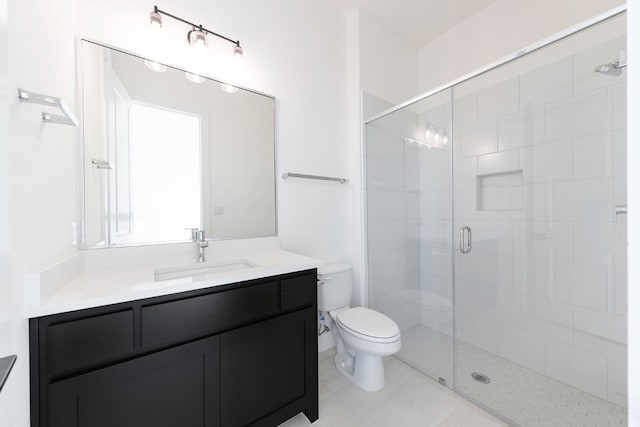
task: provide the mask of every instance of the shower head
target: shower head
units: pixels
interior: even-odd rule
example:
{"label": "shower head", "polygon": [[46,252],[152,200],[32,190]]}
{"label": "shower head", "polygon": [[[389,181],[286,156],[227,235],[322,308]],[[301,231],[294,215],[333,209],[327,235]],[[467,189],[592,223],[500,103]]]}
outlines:
{"label": "shower head", "polygon": [[626,49],[620,49],[618,58],[609,63],[605,64],[599,65],[594,68],[594,72],[606,75],[613,76],[620,76],[622,72],[622,68],[625,68],[627,65],[626,53]]}
{"label": "shower head", "polygon": [[606,64],[599,65],[594,68],[594,72],[606,75],[613,76],[621,76],[623,66],[620,65],[618,61],[614,61],[614,62]]}

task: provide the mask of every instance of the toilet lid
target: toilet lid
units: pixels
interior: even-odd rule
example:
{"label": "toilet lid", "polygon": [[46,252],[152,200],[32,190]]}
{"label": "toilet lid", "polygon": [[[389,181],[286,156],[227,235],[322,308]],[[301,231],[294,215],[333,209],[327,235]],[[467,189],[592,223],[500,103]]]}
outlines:
{"label": "toilet lid", "polygon": [[356,307],[338,313],[336,317],[338,322],[344,327],[360,334],[375,338],[391,338],[397,336],[400,332],[398,326],[393,320],[381,313],[364,307]]}

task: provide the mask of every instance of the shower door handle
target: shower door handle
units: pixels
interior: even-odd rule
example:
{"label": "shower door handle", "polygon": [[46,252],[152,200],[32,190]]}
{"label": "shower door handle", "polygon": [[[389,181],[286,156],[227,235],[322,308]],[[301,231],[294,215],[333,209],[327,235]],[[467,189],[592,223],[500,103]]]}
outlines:
{"label": "shower door handle", "polygon": [[[470,252],[472,248],[472,231],[469,226],[465,226],[460,228],[460,251],[462,254],[466,254]],[[467,235],[466,244],[465,243],[465,234]]]}

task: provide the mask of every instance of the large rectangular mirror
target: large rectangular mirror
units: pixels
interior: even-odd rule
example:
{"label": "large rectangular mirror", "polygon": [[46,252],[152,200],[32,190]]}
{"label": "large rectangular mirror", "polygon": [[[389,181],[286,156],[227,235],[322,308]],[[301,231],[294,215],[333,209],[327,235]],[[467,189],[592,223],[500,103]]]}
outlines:
{"label": "large rectangular mirror", "polygon": [[252,91],[232,86],[83,39],[80,43],[81,153],[81,245],[85,248],[147,244],[190,240],[190,228],[205,229],[207,238],[222,239],[272,236],[276,234],[275,175],[274,98]]}

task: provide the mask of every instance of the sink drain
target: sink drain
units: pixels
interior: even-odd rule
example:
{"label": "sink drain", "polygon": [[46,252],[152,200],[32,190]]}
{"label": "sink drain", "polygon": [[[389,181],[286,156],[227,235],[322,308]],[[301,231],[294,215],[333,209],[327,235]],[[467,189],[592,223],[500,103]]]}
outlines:
{"label": "sink drain", "polygon": [[491,382],[490,378],[486,375],[481,373],[475,372],[474,371],[471,375],[472,378],[476,381],[483,384],[487,384]]}

